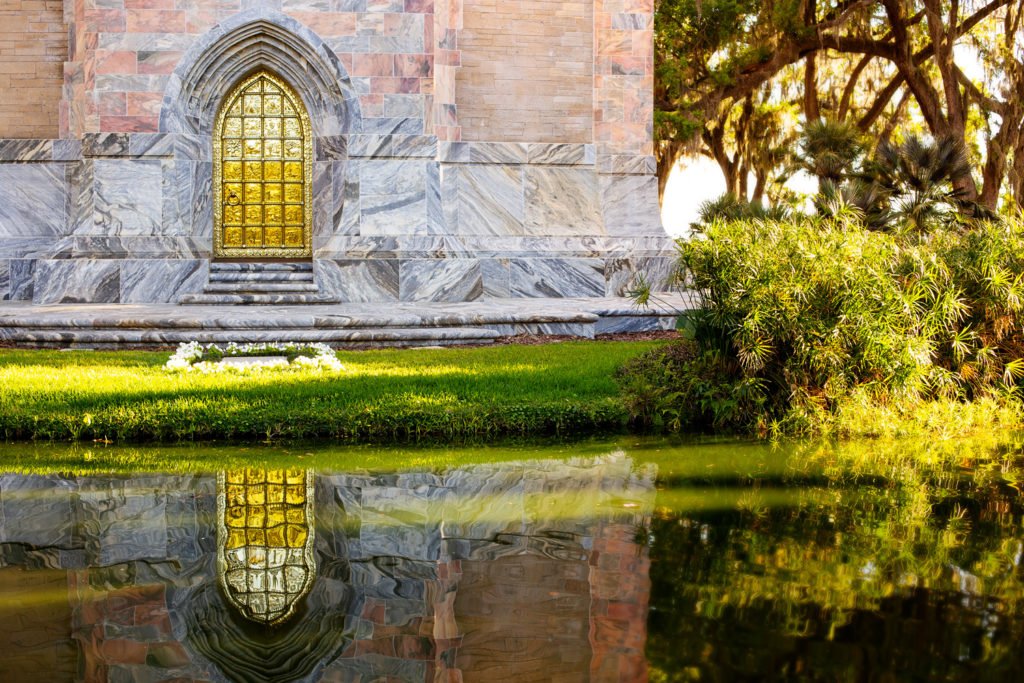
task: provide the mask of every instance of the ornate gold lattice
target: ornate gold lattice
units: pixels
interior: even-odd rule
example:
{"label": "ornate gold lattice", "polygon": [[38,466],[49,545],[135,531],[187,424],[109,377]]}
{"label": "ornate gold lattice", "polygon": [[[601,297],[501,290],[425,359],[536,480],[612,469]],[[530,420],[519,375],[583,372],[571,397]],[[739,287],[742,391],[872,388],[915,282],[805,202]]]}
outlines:
{"label": "ornate gold lattice", "polygon": [[316,573],[313,551],[313,504],[312,472],[302,470],[271,470],[248,468],[223,472],[218,477],[218,567],[221,584],[229,600],[249,619],[266,624],[280,623],[292,615],[298,601],[309,591]]}
{"label": "ornate gold lattice", "polygon": [[217,118],[214,141],[214,254],[219,257],[270,258],[311,257],[311,183],[312,155],[309,117],[298,95],[282,79],[262,70],[247,78],[226,97]]}

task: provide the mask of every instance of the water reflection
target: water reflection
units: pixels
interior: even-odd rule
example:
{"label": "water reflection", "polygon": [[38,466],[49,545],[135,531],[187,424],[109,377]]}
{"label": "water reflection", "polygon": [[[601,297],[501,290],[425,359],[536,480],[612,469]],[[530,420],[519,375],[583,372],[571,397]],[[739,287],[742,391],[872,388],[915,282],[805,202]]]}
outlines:
{"label": "water reflection", "polygon": [[52,470],[0,475],[0,681],[524,681],[822,681],[1021,680],[1024,670],[1024,514],[1019,485],[1024,473],[1019,444],[975,440],[967,442],[770,446],[718,444],[672,447],[664,443],[605,444],[488,455],[479,451],[393,454],[394,468],[371,473],[351,465],[364,451],[309,454],[313,469],[288,470],[302,454],[229,461],[218,474],[59,474]]}
{"label": "water reflection", "polygon": [[260,623],[274,625],[287,620],[311,587],[316,573],[316,563],[313,551],[314,490],[312,470],[248,468],[228,471],[218,474],[218,575],[227,598],[246,617]]}
{"label": "water reflection", "polygon": [[[486,464],[396,473],[301,472],[304,496],[289,496],[289,486],[299,486],[300,473],[250,469],[214,475],[1,475],[0,493],[0,680],[72,680],[361,681],[643,680],[646,669],[644,650],[649,587],[647,552],[643,542],[655,501],[655,470],[619,452],[597,457]],[[287,571],[292,550],[311,548],[308,593],[287,607],[277,603],[272,552],[282,550]],[[283,574],[284,601],[301,592]],[[309,532],[302,537],[299,520],[301,510]],[[283,486],[284,502],[277,502],[276,486]]]}

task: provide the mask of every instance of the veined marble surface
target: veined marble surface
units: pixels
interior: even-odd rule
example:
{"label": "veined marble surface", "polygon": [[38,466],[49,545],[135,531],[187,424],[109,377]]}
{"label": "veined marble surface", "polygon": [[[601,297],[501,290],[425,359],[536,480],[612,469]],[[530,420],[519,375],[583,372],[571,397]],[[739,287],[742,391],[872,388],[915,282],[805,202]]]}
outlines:
{"label": "veined marble surface", "polygon": [[0,342],[65,346],[71,344],[90,345],[174,344],[184,341],[322,341],[342,345],[424,345],[458,343],[481,343],[499,336],[519,334],[563,334],[589,338],[607,331],[638,331],[672,328],[679,313],[693,306],[690,293],[660,295],[650,307],[640,307],[628,298],[498,298],[464,302],[413,302],[393,301],[383,308],[379,302],[297,306],[180,306],[169,304],[75,304],[37,305],[26,302],[0,302]]}
{"label": "veined marble surface", "polygon": [[44,164],[35,163],[31,164],[0,164],[0,243],[8,238],[58,236],[66,233],[68,218],[68,194],[64,163]]}

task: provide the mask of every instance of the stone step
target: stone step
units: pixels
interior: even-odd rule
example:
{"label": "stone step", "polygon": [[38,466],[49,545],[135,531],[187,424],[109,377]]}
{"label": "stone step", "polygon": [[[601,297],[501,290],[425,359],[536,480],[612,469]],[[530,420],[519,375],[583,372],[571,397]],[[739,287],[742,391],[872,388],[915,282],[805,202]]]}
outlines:
{"label": "stone step", "polygon": [[339,299],[330,295],[307,293],[201,293],[197,294],[187,294],[181,298],[180,303],[190,305],[203,305],[207,304],[222,305],[241,305],[245,304],[268,305],[309,305],[338,303]]}
{"label": "stone step", "polygon": [[259,271],[246,271],[242,272],[232,271],[210,271],[209,282],[313,282],[314,278],[312,271],[304,272],[272,271],[265,272]]}
{"label": "stone step", "polygon": [[297,292],[315,292],[319,290],[315,283],[293,282],[210,282],[204,288],[205,293],[235,293],[239,294],[250,293]]}
{"label": "stone step", "polygon": [[481,328],[416,327],[412,328],[346,328],[295,330],[273,329],[202,329],[198,330],[152,329],[95,329],[85,328],[62,330],[30,328],[7,328],[4,336],[7,340],[38,347],[57,347],[122,348],[175,345],[182,342],[197,341],[201,343],[319,342],[352,348],[367,348],[387,346],[442,346],[491,343],[501,335],[493,330]]}
{"label": "stone step", "polygon": [[210,272],[312,272],[313,266],[311,262],[264,263],[262,262],[223,262],[214,261],[210,263]]}

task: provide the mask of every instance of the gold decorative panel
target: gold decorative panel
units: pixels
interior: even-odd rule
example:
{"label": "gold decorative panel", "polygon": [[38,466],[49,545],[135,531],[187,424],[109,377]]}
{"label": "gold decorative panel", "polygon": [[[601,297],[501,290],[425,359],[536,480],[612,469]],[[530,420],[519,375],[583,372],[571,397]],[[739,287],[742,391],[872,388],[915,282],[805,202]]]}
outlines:
{"label": "gold decorative panel", "polygon": [[214,252],[216,257],[243,258],[311,257],[311,207],[312,149],[309,117],[298,95],[283,80],[268,72],[259,72],[242,81],[225,99],[217,119],[214,141]]}
{"label": "gold decorative panel", "polygon": [[247,618],[268,625],[282,622],[291,616],[298,602],[311,588],[316,572],[313,544],[314,534],[312,472],[308,470],[247,468],[219,473],[218,482],[218,573],[223,590],[231,603]]}

